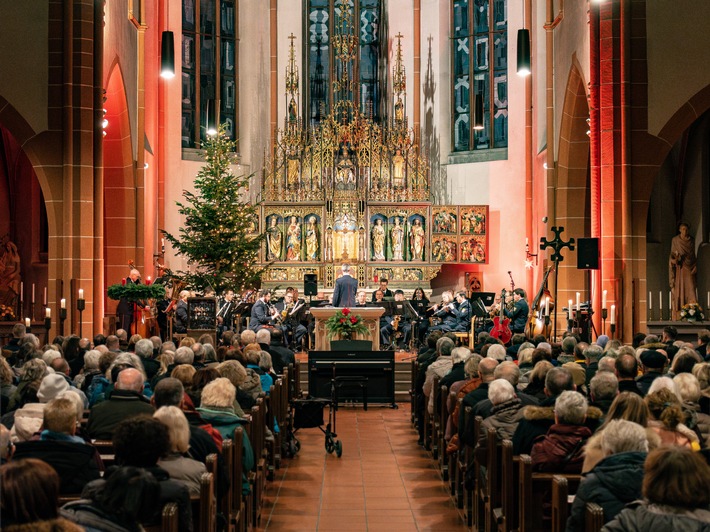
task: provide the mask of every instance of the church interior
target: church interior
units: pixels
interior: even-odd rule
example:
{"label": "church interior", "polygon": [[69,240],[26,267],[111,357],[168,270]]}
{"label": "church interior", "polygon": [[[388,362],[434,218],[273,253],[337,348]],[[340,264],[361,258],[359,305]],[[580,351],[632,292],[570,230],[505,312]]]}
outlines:
{"label": "church interior", "polygon": [[[509,363],[523,374],[522,343],[551,350],[537,401],[525,404],[523,380],[512,385],[523,405],[545,405],[548,375],[569,355],[588,371],[574,388],[584,393],[586,424],[599,404],[590,388],[601,355],[566,352],[565,338],[613,351],[609,364],[621,393],[623,347],[630,350],[640,380],[663,353],[662,377],[695,376],[697,413],[682,422],[691,454],[667,457],[666,441],[648,440],[645,477],[665,459],[687,460],[708,486],[707,450],[710,439],[710,365],[704,360],[710,335],[710,95],[710,4],[701,0],[55,0],[32,2],[0,1],[0,343],[8,371],[7,402],[3,375],[3,421],[28,372],[17,357],[24,333],[33,333],[39,360],[58,336],[64,351],[94,352],[94,336],[114,337],[123,325],[144,339],[161,339],[179,352],[187,333],[169,314],[187,297],[204,297],[204,286],[174,283],[165,292],[170,334],[166,337],[154,305],[134,297],[127,323],[121,306],[134,282],[148,286],[167,272],[195,272],[196,265],[165,235],[180,235],[191,222],[179,204],[198,190],[195,177],[211,160],[204,146],[217,135],[231,145],[229,173],[246,177],[233,199],[254,214],[238,239],[259,241],[246,266],[260,270],[257,283],[234,278],[235,301],[264,306],[266,330],[274,331],[273,303],[285,315],[276,326],[296,353],[248,409],[243,433],[255,462],[242,497],[233,477],[226,497],[215,470],[212,503],[191,495],[196,530],[234,530],[471,530],[557,529],[556,517],[567,530],[583,530],[584,509],[547,498],[541,511],[531,502],[537,481],[544,497],[583,490],[582,470],[545,470],[562,476],[543,480],[534,459],[530,493],[519,492],[520,448],[512,435],[487,438],[478,404],[455,420],[446,399],[454,383],[495,373],[479,356],[470,375],[464,367],[502,322],[511,319],[498,372]],[[328,391],[323,415],[341,415],[339,449],[326,428],[326,454],[320,432],[296,432],[304,449],[287,451],[297,399],[307,391],[312,354],[330,351],[329,323],[317,321],[287,332],[287,294],[306,311],[315,300],[331,303],[346,276],[352,276],[370,304],[382,286],[384,300],[415,301],[417,291],[443,311],[469,313],[456,323],[427,317],[392,334],[392,317],[366,320],[376,344],[393,347],[391,404],[367,406],[367,385],[340,409]],[[211,308],[220,325],[211,331],[215,368],[235,346],[250,376],[267,376],[243,352],[259,338],[239,344],[239,331],[257,330],[255,310],[224,327],[224,286]],[[671,514],[662,526],[676,526],[678,518],[710,523],[710,500],[700,500],[682,516]],[[178,355],[168,365],[152,360],[153,374],[191,382],[173,373]],[[90,370],[63,354],[71,379]],[[446,357],[427,333],[451,337]],[[696,357],[685,372],[678,363],[684,348]],[[495,465],[493,482],[470,471]],[[84,430],[94,404],[84,389]],[[521,329],[514,317],[521,297],[526,303]],[[640,387],[652,417],[654,392]],[[50,356],[46,373],[65,372]],[[75,506],[73,530],[82,525],[82,509]],[[238,406],[243,389],[235,385],[231,402]],[[449,365],[424,358],[429,349]],[[682,397],[685,381],[681,378],[673,393]],[[3,469],[18,461],[3,453]],[[24,521],[0,521],[9,531]],[[121,391],[107,364],[108,383]],[[218,344],[227,330],[235,344]],[[587,530],[596,509],[587,505]],[[173,530],[193,530],[181,519]],[[50,518],[71,522],[68,512]],[[11,418],[7,430],[17,442]]]}

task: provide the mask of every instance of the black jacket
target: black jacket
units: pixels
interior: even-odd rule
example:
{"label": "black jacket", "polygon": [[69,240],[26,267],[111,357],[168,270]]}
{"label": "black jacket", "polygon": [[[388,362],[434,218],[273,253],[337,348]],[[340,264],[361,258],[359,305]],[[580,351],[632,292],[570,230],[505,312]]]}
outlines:
{"label": "black jacket", "polygon": [[277,345],[272,342],[269,347],[269,351],[272,356],[272,365],[276,374],[283,374],[283,370],[288,367],[288,365],[295,362],[295,356],[293,351],[281,345]]}
{"label": "black jacket", "polygon": [[666,508],[645,504],[639,501],[626,508],[612,521],[606,524],[602,530],[608,532],[649,532],[662,531],[685,532],[710,532],[710,512],[706,509],[697,509],[693,511],[685,511],[681,508],[674,508],[675,512],[670,511]]}
{"label": "black jacket", "polygon": [[593,502],[601,506],[604,511],[604,523],[608,522],[615,518],[628,503],[641,498],[644,473],[644,462],[648,453],[642,452],[624,452],[608,456],[599,462],[583,479],[577,491],[566,528],[567,532],[574,532],[584,529],[587,502]]}
{"label": "black jacket", "polygon": [[60,495],[77,495],[81,493],[86,484],[93,480],[100,478],[99,458],[96,449],[91,445],[77,442],[50,440],[32,440],[17,443],[13,460],[27,458],[37,458],[47,463],[55,469],[60,479]]}
{"label": "black jacket", "polygon": [[114,390],[111,394],[110,398],[95,405],[90,412],[87,425],[87,433],[90,438],[95,439],[108,440],[112,439],[114,429],[122,420],[142,414],[153,415],[154,409],[144,397],[136,392],[120,390]]}

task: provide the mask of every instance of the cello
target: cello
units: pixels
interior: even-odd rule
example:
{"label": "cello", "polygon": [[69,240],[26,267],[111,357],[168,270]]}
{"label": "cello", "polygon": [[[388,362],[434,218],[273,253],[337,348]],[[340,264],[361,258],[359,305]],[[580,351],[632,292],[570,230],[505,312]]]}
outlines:
{"label": "cello", "polygon": [[510,322],[510,318],[506,317],[503,310],[505,307],[506,290],[502,288],[501,295],[501,313],[493,319],[494,324],[489,335],[499,340],[505,344],[508,344],[512,338],[512,332],[509,326]]}
{"label": "cello", "polygon": [[545,325],[544,302],[549,297],[549,309],[553,311],[555,303],[547,286],[548,277],[554,266],[549,266],[546,270],[539,289],[534,299],[530,309],[529,321],[527,327],[528,333],[528,337],[532,338],[536,335],[541,334],[545,334]]}

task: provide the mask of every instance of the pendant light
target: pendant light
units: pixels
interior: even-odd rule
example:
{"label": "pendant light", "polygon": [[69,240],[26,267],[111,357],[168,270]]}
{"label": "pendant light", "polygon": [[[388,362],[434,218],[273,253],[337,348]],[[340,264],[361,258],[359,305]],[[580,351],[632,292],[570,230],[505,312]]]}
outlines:
{"label": "pendant light", "polygon": [[[165,79],[172,79],[175,75],[175,63],[174,40],[173,32],[168,30],[169,31],[163,31],[161,37],[161,69],[160,76]],[[170,0],[168,0],[166,7],[166,17],[168,28],[169,26],[169,8]]]}
{"label": "pendant light", "polygon": [[[523,27],[523,28],[518,30],[517,35],[517,74],[523,77],[525,77],[531,74],[531,65],[530,34],[529,30]],[[522,0],[523,10],[523,26],[525,25],[525,4],[526,0]]]}
{"label": "pendant light", "polygon": [[217,121],[215,100],[210,98],[207,102],[206,114],[207,118],[206,131],[207,135],[213,136],[217,134]]}
{"label": "pendant light", "polygon": [[484,111],[483,100],[483,96],[480,94],[475,94],[474,99],[474,123],[473,130],[484,130],[484,119],[483,115]]}

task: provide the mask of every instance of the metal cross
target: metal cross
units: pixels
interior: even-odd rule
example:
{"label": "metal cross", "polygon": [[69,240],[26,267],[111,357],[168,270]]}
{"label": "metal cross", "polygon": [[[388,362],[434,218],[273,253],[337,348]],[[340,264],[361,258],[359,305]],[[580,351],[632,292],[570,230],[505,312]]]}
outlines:
{"label": "metal cross", "polygon": [[544,251],[545,249],[549,247],[553,248],[554,252],[551,257],[551,260],[556,263],[562,262],[564,259],[560,252],[563,248],[568,247],[570,251],[574,251],[575,238],[570,238],[568,242],[563,241],[560,235],[564,231],[564,227],[560,226],[561,227],[552,227],[551,229],[555,234],[555,239],[549,240],[545,237],[541,237],[540,242],[540,249]]}

